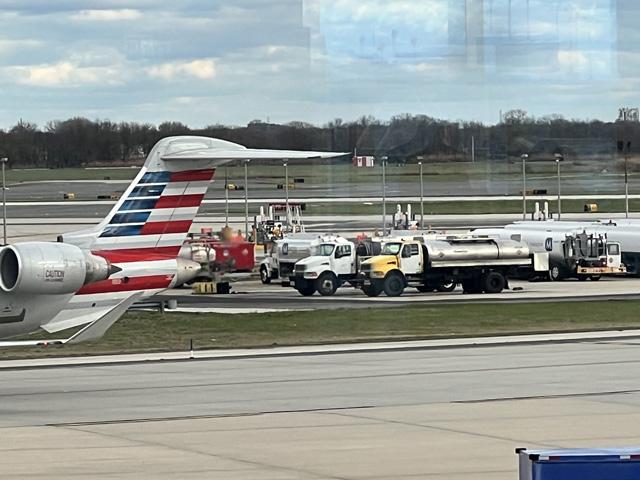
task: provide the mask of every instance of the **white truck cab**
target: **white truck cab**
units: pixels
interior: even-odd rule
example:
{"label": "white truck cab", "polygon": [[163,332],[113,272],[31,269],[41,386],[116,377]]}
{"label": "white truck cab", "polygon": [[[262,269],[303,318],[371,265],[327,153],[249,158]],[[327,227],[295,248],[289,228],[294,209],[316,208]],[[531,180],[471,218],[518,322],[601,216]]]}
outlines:
{"label": "white truck cab", "polygon": [[298,291],[304,296],[313,295],[316,291],[324,296],[333,295],[337,289],[346,282],[354,284],[359,280],[359,266],[361,261],[380,249],[380,241],[375,239],[357,244],[339,236],[326,236],[319,238],[319,243],[314,246],[312,255],[296,262],[291,280]]}

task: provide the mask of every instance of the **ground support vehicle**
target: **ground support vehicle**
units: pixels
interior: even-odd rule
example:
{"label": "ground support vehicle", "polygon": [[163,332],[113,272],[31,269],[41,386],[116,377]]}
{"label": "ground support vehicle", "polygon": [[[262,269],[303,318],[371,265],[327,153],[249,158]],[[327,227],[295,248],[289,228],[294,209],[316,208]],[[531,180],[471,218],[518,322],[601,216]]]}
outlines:
{"label": "ground support vehicle", "polygon": [[362,261],[368,258],[374,253],[380,253],[381,243],[380,239],[367,239],[355,243],[339,236],[326,236],[319,239],[319,244],[315,246],[312,255],[296,262],[290,281],[301,295],[310,296],[317,292],[324,296],[333,295],[338,288],[346,283],[356,287],[363,280],[360,276],[360,265]]}
{"label": "ground support vehicle", "polygon": [[256,243],[260,245],[270,245],[273,241],[284,238],[286,236],[293,234],[305,233],[305,229],[301,213],[305,206],[304,204],[291,202],[287,204],[275,203],[269,203],[266,213],[264,207],[260,206],[260,213],[254,219],[253,233]]}
{"label": "ground support vehicle", "polygon": [[589,278],[592,280],[598,280],[604,275],[622,275],[626,274],[626,266],[622,264],[620,244],[616,242],[608,242],[605,236],[600,235],[588,234],[585,232],[574,235],[567,236],[563,242],[565,263],[566,267],[570,271],[580,280],[585,280]]}
{"label": "ground support vehicle", "polygon": [[212,236],[201,236],[200,238],[187,238],[180,251],[180,257],[192,260],[200,264],[201,268],[196,277],[191,280],[188,284],[204,282],[215,285],[215,292],[220,293],[230,293],[230,284],[236,281],[249,278],[255,266],[255,246],[252,242],[240,241],[222,241]]}
{"label": "ground support vehicle", "polygon": [[545,222],[521,222],[508,225],[503,228],[477,229],[471,232],[475,235],[486,235],[494,238],[509,239],[526,243],[532,252],[549,252],[550,279],[555,281],[567,278],[572,278],[597,280],[603,275],[617,275],[626,274],[629,269],[625,262],[624,244],[628,247],[635,242],[640,248],[640,229],[634,231],[629,228],[617,227],[609,225],[596,227],[593,223],[590,227],[582,227],[579,223],[569,222],[543,221]]}
{"label": "ground support vehicle", "polygon": [[524,277],[525,276],[548,275],[548,257],[547,253],[531,254],[527,245],[520,242],[482,237],[461,236],[457,237],[451,236],[438,239],[422,239],[418,237],[385,242],[381,255],[373,257],[361,263],[362,291],[369,296],[376,296],[384,291],[387,296],[400,296],[406,287],[414,287],[421,292],[428,292],[436,290],[446,291],[452,289],[450,285],[462,284],[465,293],[498,293],[507,287],[508,278],[512,276]]}
{"label": "ground support vehicle", "polygon": [[529,450],[519,447],[516,451],[519,462],[519,480],[600,480],[604,479],[627,480],[635,480],[640,478],[640,448],[575,449],[547,450]]}
{"label": "ground support vehicle", "polygon": [[298,234],[292,234],[273,242],[267,254],[260,264],[259,271],[262,284],[268,284],[275,280],[280,279],[284,287],[289,285],[289,277],[293,274],[294,266],[296,262],[311,255],[313,247],[319,244],[322,236],[316,233],[302,233]]}

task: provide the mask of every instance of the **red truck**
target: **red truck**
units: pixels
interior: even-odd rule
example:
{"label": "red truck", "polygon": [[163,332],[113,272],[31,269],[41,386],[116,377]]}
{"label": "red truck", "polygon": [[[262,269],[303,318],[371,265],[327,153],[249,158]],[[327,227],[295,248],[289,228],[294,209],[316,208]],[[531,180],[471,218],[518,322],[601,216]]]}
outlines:
{"label": "red truck", "polygon": [[255,264],[255,247],[254,243],[238,239],[222,240],[206,232],[198,236],[190,235],[184,243],[180,251],[180,256],[195,261],[201,265],[202,269],[198,276],[191,282],[212,281],[217,282],[217,293],[228,293],[230,289],[229,283],[237,280],[247,278],[254,268]]}

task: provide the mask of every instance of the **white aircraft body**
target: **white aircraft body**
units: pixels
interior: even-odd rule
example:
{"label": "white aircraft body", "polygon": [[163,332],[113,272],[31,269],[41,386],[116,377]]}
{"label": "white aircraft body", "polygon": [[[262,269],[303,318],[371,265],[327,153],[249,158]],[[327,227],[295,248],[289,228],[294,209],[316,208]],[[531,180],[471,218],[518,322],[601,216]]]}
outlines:
{"label": "white aircraft body", "polygon": [[0,341],[0,346],[33,345],[45,343],[70,343],[99,338],[135,302],[194,277],[201,266],[196,263],[177,256],[217,168],[233,160],[303,159],[337,157],[344,153],[252,149],[230,142],[207,137],[178,136],[161,139],[151,150],[143,167],[108,215],[93,229],[61,235],[58,242],[21,242],[0,248],[0,338],[4,339],[37,331],[41,329],[51,333],[82,325],[87,325],[70,338],[45,342],[41,341]]}

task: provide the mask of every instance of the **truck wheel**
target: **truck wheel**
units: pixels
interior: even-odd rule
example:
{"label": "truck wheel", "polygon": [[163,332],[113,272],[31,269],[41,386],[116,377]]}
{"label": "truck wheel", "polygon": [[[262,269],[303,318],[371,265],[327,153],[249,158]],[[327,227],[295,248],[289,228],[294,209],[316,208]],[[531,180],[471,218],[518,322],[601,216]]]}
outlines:
{"label": "truck wheel", "polygon": [[362,289],[365,294],[370,297],[376,297],[380,295],[382,291],[382,288],[378,285],[374,283],[374,284],[366,286],[363,286]]}
{"label": "truck wheel", "polygon": [[268,270],[264,265],[260,269],[260,278],[262,283],[265,284],[270,284],[272,279],[270,274]]}
{"label": "truck wheel", "polygon": [[482,282],[483,284],[483,290],[487,293],[495,294],[503,291],[506,285],[506,280],[504,276],[499,272],[492,271],[485,275]]}
{"label": "truck wheel", "polygon": [[549,273],[549,277],[551,281],[559,281],[561,278],[561,274],[560,267],[556,265],[554,265],[550,268]]}
{"label": "truck wheel", "polygon": [[383,285],[383,289],[386,295],[390,297],[400,296],[402,294],[405,287],[405,280],[402,275],[396,272],[392,272],[385,277]]}
{"label": "truck wheel", "polygon": [[330,296],[334,294],[338,287],[338,280],[333,273],[329,272],[325,272],[320,275],[316,281],[317,291],[323,296]]}
{"label": "truck wheel", "polygon": [[441,284],[436,287],[437,292],[452,292],[450,291],[456,290],[455,289],[457,285],[454,281],[449,283]]}

